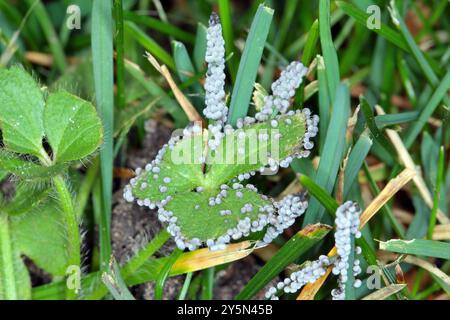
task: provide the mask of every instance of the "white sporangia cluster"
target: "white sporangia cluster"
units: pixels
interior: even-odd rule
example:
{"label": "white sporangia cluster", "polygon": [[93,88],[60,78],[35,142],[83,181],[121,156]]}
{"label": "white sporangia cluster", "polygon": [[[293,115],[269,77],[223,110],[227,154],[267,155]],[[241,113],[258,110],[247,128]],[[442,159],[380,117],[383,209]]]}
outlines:
{"label": "white sporangia cluster", "polygon": [[271,118],[274,114],[278,113],[285,114],[290,105],[290,100],[295,96],[295,91],[300,85],[308,70],[301,62],[295,61],[287,66],[285,70],[283,70],[280,76],[272,85],[272,95],[264,97],[264,104],[260,112],[256,113],[255,118],[259,121],[265,121]]}
{"label": "white sporangia cluster", "polygon": [[206,60],[208,67],[205,82],[205,108],[203,112],[206,117],[214,121],[207,127],[211,137],[208,141],[209,148],[214,151],[220,143],[224,135],[223,131],[223,126],[227,119],[228,108],[225,103],[225,53],[224,40],[222,34],[222,29],[218,15],[213,12],[209,21],[209,26],[207,30],[207,44],[205,60]]}
{"label": "white sporangia cluster", "polygon": [[269,223],[270,225],[267,229],[262,241],[267,244],[271,242],[286,229],[290,227],[295,222],[296,218],[300,217],[307,209],[308,205],[305,194],[292,194],[288,195],[278,202],[274,202],[274,206],[276,210],[277,214],[269,216]]}
{"label": "white sporangia cluster", "polygon": [[280,299],[276,294],[280,292],[289,293],[295,293],[308,283],[313,283],[317,281],[321,276],[325,275],[327,269],[330,264],[329,258],[325,255],[321,255],[318,260],[312,262],[308,262],[298,271],[294,272],[287,278],[277,284],[276,286],[269,288],[265,295],[266,299],[276,300]]}
{"label": "white sporangia cluster", "polygon": [[[177,142],[182,138],[178,136],[173,136],[159,151],[155,158],[152,162],[147,164],[144,169],[142,168],[138,168],[135,170],[136,176],[130,180],[130,183],[124,187],[123,197],[126,201],[130,202],[134,202],[134,197],[132,192],[132,188],[137,186],[138,181],[142,174],[151,174],[154,180],[157,180],[159,177],[160,169],[160,165],[165,153],[168,148],[172,150]],[[138,205],[142,206],[146,206],[152,209],[166,205],[169,200],[163,200],[160,202],[153,202],[149,199],[138,199],[137,201]],[[164,177],[163,180],[164,185],[159,185],[159,191],[163,193],[167,192],[168,186],[171,181],[170,177]],[[148,183],[144,182],[139,186],[142,191],[148,187]]]}
{"label": "white sporangia cluster", "polygon": [[[338,288],[332,290],[331,294],[334,300],[341,300],[345,299],[345,285],[348,279],[349,259],[351,253],[352,247],[351,243],[353,238],[361,238],[361,233],[359,229],[360,220],[359,216],[361,211],[357,203],[348,200],[337,209],[335,222],[336,226],[336,230],[334,235],[335,239],[335,244],[337,251],[337,257],[332,270],[333,274],[338,276]],[[361,271],[358,259],[354,259],[354,264],[352,268],[353,274],[356,277]],[[362,249],[356,246],[355,250],[355,254],[360,254]],[[354,282],[356,288],[361,285],[360,279]]]}

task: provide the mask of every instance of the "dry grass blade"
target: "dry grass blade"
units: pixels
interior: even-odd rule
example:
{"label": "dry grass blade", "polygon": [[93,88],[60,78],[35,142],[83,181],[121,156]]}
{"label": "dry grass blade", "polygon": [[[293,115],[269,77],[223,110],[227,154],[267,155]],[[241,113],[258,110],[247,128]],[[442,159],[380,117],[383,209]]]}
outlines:
{"label": "dry grass blade", "polygon": [[[450,277],[444,272],[430,262],[421,258],[415,256],[409,255],[405,255],[407,256],[403,256],[402,261],[403,262],[415,265],[429,272],[440,284],[443,289],[450,295]],[[385,262],[395,260],[397,259],[399,255],[392,253],[379,251],[378,256],[379,260]]]}
{"label": "dry grass blade", "polygon": [[406,284],[392,284],[388,286],[378,290],[368,295],[361,299],[362,300],[383,300],[396,293],[401,291],[402,290],[406,287]]}
{"label": "dry grass blade", "polygon": [[408,168],[406,168],[396,177],[389,182],[382,191],[367,207],[361,215],[360,220],[360,229],[372,218],[385,203],[390,200],[393,196],[397,192],[412,179],[416,176],[416,171]]}
{"label": "dry grass blade", "polygon": [[[396,192],[397,192],[415,176],[415,171],[407,168],[406,167],[398,176],[391,180],[373,201],[368,206],[361,215],[360,221],[360,229],[370,220],[387,201],[393,197]],[[299,300],[312,300],[321,287],[324,282],[327,278],[332,268],[330,267],[325,275],[320,278],[314,283],[306,285],[297,298]],[[328,253],[329,257],[336,255],[336,246]]]}
{"label": "dry grass blade", "polygon": [[[433,208],[433,200],[431,195],[420,172],[417,172],[416,167],[402,140],[399,135],[395,130],[389,129],[385,129],[387,134],[398,154],[400,160],[406,168],[416,171],[416,174],[413,180],[421,195],[428,207],[431,209]],[[437,217],[440,223],[445,224],[450,223],[450,221],[446,215],[438,208]],[[378,114],[383,115],[385,114],[384,110],[377,104],[375,107]]]}
{"label": "dry grass blade", "polygon": [[435,226],[432,238],[432,240],[450,240],[450,224],[443,224],[441,225],[437,225]]}
{"label": "dry grass blade", "polygon": [[205,248],[186,253],[176,261],[172,267],[171,272],[173,274],[179,274],[196,271],[208,268],[230,262],[241,259],[247,256],[255,249],[251,241],[243,241],[243,242],[227,245],[226,249],[218,251],[210,251],[209,248]]}
{"label": "dry grass blade", "polygon": [[167,81],[177,100],[188,117],[190,121],[204,121],[200,115],[191,103],[177,86],[168,68],[164,65],[161,66],[153,56],[148,52],[146,52],[146,56],[148,60],[155,68]]}
{"label": "dry grass blade", "polygon": [[440,279],[449,286],[450,286],[450,280],[449,276],[434,265],[431,263],[423,259],[413,256],[409,255],[405,257],[403,261],[420,267],[426,270]]}

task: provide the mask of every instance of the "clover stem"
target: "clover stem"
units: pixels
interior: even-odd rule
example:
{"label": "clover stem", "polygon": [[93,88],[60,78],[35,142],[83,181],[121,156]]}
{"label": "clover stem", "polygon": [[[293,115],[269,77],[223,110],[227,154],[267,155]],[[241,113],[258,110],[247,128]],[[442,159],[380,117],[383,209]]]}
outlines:
{"label": "clover stem", "polygon": [[[74,209],[71,195],[68,189],[63,177],[60,174],[52,179],[58,193],[60,202],[66,223],[67,239],[69,251],[68,267],[73,266],[81,267],[80,266],[81,259],[80,254],[80,236],[79,232],[78,221]],[[77,289],[68,288],[66,297],[69,299],[75,299],[77,294]]]}
{"label": "clover stem", "polygon": [[[81,261],[80,248],[81,244],[78,221],[74,208],[71,194],[62,175],[58,175],[52,178],[55,188],[58,194],[59,199],[65,222],[67,235],[68,259],[67,268],[74,266],[80,268]],[[41,150],[39,159],[45,166],[49,166],[53,164],[53,162],[45,151],[46,150]],[[71,300],[77,297],[78,288],[71,288],[67,287],[66,298]]]}
{"label": "clover stem", "polygon": [[8,217],[6,213],[0,212],[0,275],[0,279],[2,279],[2,284],[4,297],[3,298],[7,300],[15,300],[18,298],[14,273],[14,269],[13,254],[12,245],[9,232],[9,226]]}

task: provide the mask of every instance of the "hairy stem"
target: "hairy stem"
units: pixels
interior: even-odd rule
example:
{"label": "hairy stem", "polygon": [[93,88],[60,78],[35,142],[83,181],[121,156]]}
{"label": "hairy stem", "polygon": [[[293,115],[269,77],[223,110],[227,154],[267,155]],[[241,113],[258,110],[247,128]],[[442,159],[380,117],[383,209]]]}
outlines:
{"label": "hairy stem", "polygon": [[9,228],[8,217],[6,213],[0,212],[0,273],[1,287],[3,287],[3,298],[7,300],[17,300],[17,292],[14,271],[14,265],[13,258],[12,245],[9,232]]}
{"label": "hairy stem", "polygon": [[[73,266],[80,267],[81,262],[80,247],[81,243],[77,216],[74,208],[71,194],[62,175],[56,175],[52,180],[58,195],[66,226],[68,254],[68,267]],[[49,166],[53,164],[47,153],[42,149],[40,159],[45,166]],[[67,288],[66,298],[71,300],[77,297],[77,288]]]}

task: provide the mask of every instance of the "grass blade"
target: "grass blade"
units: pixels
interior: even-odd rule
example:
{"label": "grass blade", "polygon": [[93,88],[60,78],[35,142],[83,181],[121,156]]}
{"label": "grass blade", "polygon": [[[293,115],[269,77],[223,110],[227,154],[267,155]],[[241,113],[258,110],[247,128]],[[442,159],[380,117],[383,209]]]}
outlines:
{"label": "grass blade", "polygon": [[178,28],[172,24],[147,16],[140,15],[129,11],[125,11],[123,15],[124,19],[133,23],[145,26],[153,30],[172,36],[176,39],[183,41],[185,43],[189,43],[193,44],[195,39],[193,35],[190,33]]}
{"label": "grass blade", "polygon": [[437,217],[437,213],[439,206],[441,186],[442,182],[444,178],[444,148],[442,145],[439,151],[438,166],[436,176],[436,180],[434,194],[433,205],[430,217],[430,220],[428,228],[427,237],[428,239],[432,239]]}
{"label": "grass blade", "polygon": [[[405,40],[410,50],[426,77],[429,83],[434,87],[436,87],[438,83],[438,78],[432,68],[428,61],[426,60],[425,56],[422,52],[418,47],[413,37],[409,31],[395,4],[395,0],[391,0],[391,4],[388,8],[390,12],[394,25],[399,28],[400,32]],[[446,104],[450,103],[450,99],[446,99]]]}
{"label": "grass blade", "polygon": [[361,300],[385,300],[385,299],[402,290],[406,287],[406,284],[392,284],[388,286],[378,290],[362,298]]}
{"label": "grass blade", "polygon": [[310,194],[318,200],[328,211],[333,217],[338,207],[337,202],[329,195],[309,177],[305,175],[300,175],[299,180],[302,185],[307,189],[309,194]]}
{"label": "grass blade", "polygon": [[[315,180],[315,183],[324,189],[327,193],[331,193],[333,189],[344,151],[346,130],[350,111],[350,104],[349,89],[344,84],[340,84],[337,89],[336,97],[334,101],[333,109],[323,149],[327,154],[327,156],[322,156],[320,161]],[[316,199],[311,199],[304,219],[303,226],[322,220],[324,209]]]}
{"label": "grass blade", "polygon": [[367,135],[362,133],[359,138],[353,147],[349,156],[345,170],[344,181],[344,199],[347,199],[348,194],[353,183],[357,177],[359,171],[364,162],[365,159],[368,154],[373,143],[371,139]]}
{"label": "grass blade", "polygon": [[319,5],[319,30],[322,53],[324,59],[325,65],[325,70],[327,77],[328,88],[331,101],[333,101],[336,93],[340,78],[339,71],[339,64],[337,54],[334,45],[331,33],[330,16],[330,0],[320,0]]}
{"label": "grass blade", "polygon": [[123,16],[123,11],[122,0],[114,0],[115,28],[116,26],[115,35],[116,61],[116,71],[117,103],[117,107],[122,110],[125,106],[125,89],[124,66],[124,39]]}
{"label": "grass blade", "polygon": [[264,47],[268,34],[273,15],[273,10],[260,4],[253,21],[245,45],[243,54],[240,62],[236,80],[231,97],[230,108],[228,119],[228,123],[235,126],[237,119],[245,117],[247,114],[255,80],[260,63]]}
{"label": "grass blade", "polygon": [[155,290],[154,297],[155,295],[155,300],[162,300],[163,298],[164,285],[166,280],[167,279],[172,268],[175,263],[182,253],[183,251],[180,250],[176,248],[171,254],[168,259],[159,273],[159,274],[156,281]]}
{"label": "grass blade", "polygon": [[207,30],[206,26],[200,23],[198,23],[197,27],[197,31],[195,41],[194,51],[193,56],[194,63],[197,70],[198,71],[200,71],[204,69],[205,60],[206,48],[206,42],[207,42],[206,38]]}
{"label": "grass blade", "polygon": [[139,43],[149,52],[170,68],[170,69],[175,70],[176,68],[175,63],[172,58],[170,54],[155,41],[151,38],[144,32],[135,24],[127,20],[124,25],[124,30]]}
{"label": "grass blade", "polygon": [[113,50],[112,9],[110,1],[94,1],[92,8],[92,52],[96,103],[97,109],[101,117],[104,128],[104,142],[100,151],[100,163],[102,187],[102,212],[99,223],[100,235],[100,251],[101,269],[105,271],[107,270],[111,252],[110,223],[111,217],[112,194],[113,148],[114,100],[113,93]]}
{"label": "grass blade", "polygon": [[234,42],[234,37],[233,33],[231,11],[230,4],[230,0],[218,0],[219,12],[225,43],[226,56],[232,55],[227,63],[233,84],[236,80],[236,76],[238,71],[238,56],[236,53]]}
{"label": "grass blade", "polygon": [[[406,51],[409,51],[407,44],[399,33],[390,27],[380,21],[380,28],[369,29],[379,34],[396,46]],[[343,1],[336,1],[337,6],[346,14],[350,16],[357,21],[360,25],[366,26],[370,15],[366,13],[349,2]]]}
{"label": "grass blade", "polygon": [[450,259],[450,243],[443,242],[431,240],[418,239],[408,240],[399,240],[395,239],[384,242],[380,242],[380,250],[382,250],[405,254],[410,254],[419,256],[436,257],[434,258]]}
{"label": "grass blade", "polygon": [[29,6],[34,6],[34,13],[49,44],[50,49],[54,58],[56,66],[62,74],[66,68],[66,64],[64,51],[62,47],[57,34],[55,30],[45,7],[40,0],[25,0]]}
{"label": "grass blade", "polygon": [[450,88],[450,70],[448,70],[446,74],[433,94],[431,98],[428,102],[424,108],[420,113],[419,118],[411,127],[408,131],[405,137],[405,146],[409,149],[412,145],[435,110],[439,104],[442,99],[447,95],[447,92]]}

